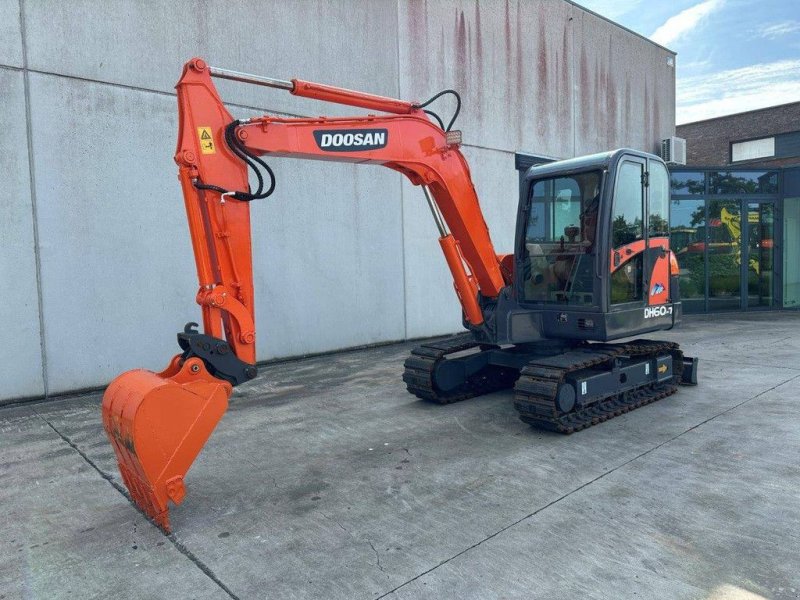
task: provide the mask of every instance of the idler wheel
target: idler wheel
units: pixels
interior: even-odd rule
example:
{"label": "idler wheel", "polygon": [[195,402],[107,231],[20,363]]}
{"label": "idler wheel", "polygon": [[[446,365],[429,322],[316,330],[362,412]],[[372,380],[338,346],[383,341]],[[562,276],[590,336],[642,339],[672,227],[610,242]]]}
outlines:
{"label": "idler wheel", "polygon": [[569,383],[563,383],[559,386],[556,398],[556,403],[557,407],[561,412],[566,413],[570,411],[574,408],[576,400],[576,394],[574,386]]}

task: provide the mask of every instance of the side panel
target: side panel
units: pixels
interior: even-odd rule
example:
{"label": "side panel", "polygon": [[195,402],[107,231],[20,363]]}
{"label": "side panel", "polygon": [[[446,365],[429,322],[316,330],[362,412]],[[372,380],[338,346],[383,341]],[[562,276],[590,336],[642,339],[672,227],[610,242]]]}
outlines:
{"label": "side panel", "polygon": [[634,336],[655,331],[670,329],[680,321],[682,314],[682,305],[678,302],[640,308],[632,308],[614,312],[605,316],[607,340],[613,340],[625,337]]}
{"label": "side panel", "polygon": [[19,0],[0,0],[0,64],[18,67],[23,67],[23,58],[20,13],[20,4]]}
{"label": "side panel", "polygon": [[669,239],[664,236],[647,240],[639,240],[616,249],[612,250],[609,260],[609,272],[612,274],[625,267],[629,260],[635,259],[638,255],[643,254],[643,288],[647,295],[646,300],[646,305],[659,305],[668,302],[670,298],[669,267]]}
{"label": "side panel", "polygon": [[3,182],[3,199],[0,211],[0,245],[2,252],[0,263],[0,277],[10,289],[4,302],[0,303],[0,315],[6,340],[0,349],[0,405],[5,400],[43,395],[45,391],[42,366],[41,337],[37,282],[36,255],[30,175],[27,147],[23,73],[15,71],[0,69],[0,85],[3,100],[0,106],[0,124],[3,134],[0,138],[0,170]]}
{"label": "side panel", "polygon": [[496,343],[512,343],[519,344],[533,342],[547,338],[580,340],[604,342],[671,328],[680,321],[682,314],[682,305],[678,302],[655,306],[635,307],[625,307],[605,314],[594,312],[585,312],[550,309],[531,311],[518,306],[514,309],[503,313],[505,318],[500,320],[500,331],[508,333],[506,339],[498,339]]}
{"label": "side panel", "polygon": [[669,270],[669,238],[651,238],[649,242],[649,247],[645,256],[645,273],[648,283],[648,305],[652,306],[666,304],[670,299],[670,288],[671,284]]}

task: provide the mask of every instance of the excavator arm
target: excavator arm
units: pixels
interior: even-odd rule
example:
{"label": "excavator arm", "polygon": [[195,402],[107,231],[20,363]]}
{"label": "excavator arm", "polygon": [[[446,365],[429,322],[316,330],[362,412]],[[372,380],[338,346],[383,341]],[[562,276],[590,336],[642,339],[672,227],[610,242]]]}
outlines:
{"label": "excavator arm", "polygon": [[[121,374],[109,386],[103,400],[103,423],[114,448],[122,476],[134,502],[163,529],[170,530],[168,500],[178,505],[185,495],[183,478],[225,411],[233,387],[256,376],[255,327],[249,202],[269,195],[275,187],[274,175],[262,157],[274,156],[383,165],[405,175],[414,185],[421,186],[440,232],[439,240],[468,326],[479,329],[485,321],[479,297],[494,299],[510,281],[510,274],[500,268],[502,259],[494,251],[465,159],[459,150],[460,134],[434,124],[419,104],[298,80],[284,81],[213,68],[197,57],[185,64],[178,86],[179,132],[176,154],[199,282],[197,301],[202,310],[203,333],[196,331],[192,322],[177,336],[182,351],[161,374],[139,369]],[[267,116],[238,121],[230,115],[217,93],[212,76],[285,90],[295,95],[390,113],[358,117],[280,118]],[[259,184],[254,192],[249,186],[248,169],[252,169]]]}

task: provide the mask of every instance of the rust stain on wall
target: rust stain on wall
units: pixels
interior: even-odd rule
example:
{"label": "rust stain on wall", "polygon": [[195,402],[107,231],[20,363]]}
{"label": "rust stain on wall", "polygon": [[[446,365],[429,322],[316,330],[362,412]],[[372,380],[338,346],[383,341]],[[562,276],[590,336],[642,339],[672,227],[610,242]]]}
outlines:
{"label": "rust stain on wall", "polygon": [[476,92],[477,108],[477,116],[479,125],[483,124],[483,94],[484,86],[488,83],[484,79],[483,39],[482,38],[481,13],[479,0],[475,0],[475,11],[474,15],[475,23],[475,57],[477,77],[477,88]]}
{"label": "rust stain on wall", "polygon": [[[446,49],[446,39],[444,25],[442,25],[440,39],[439,50],[438,57],[444,57]],[[444,82],[445,80],[445,66],[443,60],[438,60],[440,61],[436,61],[437,67],[437,81]]]}
{"label": "rust stain on wall", "polygon": [[644,92],[644,99],[642,106],[644,111],[643,120],[644,125],[642,130],[642,134],[638,142],[640,146],[644,145],[645,137],[651,130],[651,106],[649,84],[647,77],[645,77]]}
{"label": "rust stain on wall", "polygon": [[520,104],[525,95],[525,81],[524,56],[523,35],[524,37],[523,26],[522,2],[517,0],[516,31],[516,48],[517,100]]}
{"label": "rust stain on wall", "polygon": [[589,136],[590,132],[589,114],[587,113],[593,106],[594,101],[591,84],[592,80],[589,70],[588,59],[585,47],[582,45],[581,49],[578,88],[580,90],[579,113],[579,117],[580,123],[579,127],[582,139],[586,140]]}
{"label": "rust stain on wall", "polygon": [[552,107],[548,106],[549,79],[548,74],[549,69],[548,56],[546,24],[544,10],[544,5],[540,5],[538,15],[537,74],[539,79],[536,83],[537,101],[536,119],[537,123],[537,132],[540,139],[546,138],[548,128],[547,124],[550,118],[551,111]]}
{"label": "rust stain on wall", "polygon": [[[607,88],[606,92],[607,110],[607,127],[606,138],[608,144],[615,147],[618,146],[619,132],[619,122],[617,92],[616,83],[618,74],[616,72],[611,76],[611,67],[609,66],[606,72]],[[614,57],[613,36],[609,34],[607,60],[609,65],[614,63]]]}
{"label": "rust stain on wall", "polygon": [[[658,141],[664,136],[661,127],[661,122],[660,95],[655,92],[653,99],[653,127],[654,127],[651,139]],[[654,152],[657,148],[646,148],[644,149],[650,152]]]}
{"label": "rust stain on wall", "polygon": [[559,121],[563,126],[571,122],[570,116],[572,103],[573,91],[570,79],[570,62],[571,58],[569,41],[571,23],[567,21],[564,26],[562,37],[562,49],[560,59],[560,68],[556,67],[559,74],[559,89],[556,95],[558,108]]}
{"label": "rust stain on wall", "polygon": [[626,79],[626,101],[625,111],[626,115],[625,120],[625,137],[627,138],[630,134],[632,126],[632,96],[631,81],[629,75]]}
{"label": "rust stain on wall", "polygon": [[512,105],[509,82],[512,80],[512,63],[511,59],[512,53],[512,35],[510,11],[510,0],[505,0],[504,17],[504,29],[505,53],[503,62],[505,66],[505,79],[503,83],[506,114],[510,114]]}
{"label": "rust stain on wall", "polygon": [[465,59],[467,55],[467,38],[466,25],[463,11],[456,10],[455,37],[455,59],[456,83],[458,90],[462,91],[466,89],[466,63]]}
{"label": "rust stain on wall", "polygon": [[423,74],[427,76],[430,63],[428,55],[427,1],[412,0],[408,3],[407,24],[409,35],[409,60],[412,67],[412,71],[415,75],[414,80],[409,82],[410,89],[417,90],[426,83],[428,77],[419,78]]}

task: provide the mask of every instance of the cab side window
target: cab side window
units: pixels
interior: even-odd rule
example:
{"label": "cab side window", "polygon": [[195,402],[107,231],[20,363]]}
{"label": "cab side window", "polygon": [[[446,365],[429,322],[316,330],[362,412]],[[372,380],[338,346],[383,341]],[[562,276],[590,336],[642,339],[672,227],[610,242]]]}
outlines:
{"label": "cab side window", "polygon": [[[644,229],[643,206],[644,195],[643,178],[644,164],[624,160],[618,170],[612,216],[612,245],[615,250],[644,238]],[[639,253],[626,260],[625,252],[620,252],[621,265],[611,274],[611,304],[617,304],[642,300],[644,292],[643,287],[643,253]]]}
{"label": "cab side window", "polygon": [[613,247],[617,248],[643,238],[643,193],[642,178],[643,168],[642,164],[624,161],[618,171],[612,218],[612,229]]}
{"label": "cab side window", "polygon": [[649,238],[668,236],[669,228],[669,177],[666,169],[662,164],[655,161],[650,161],[649,182],[649,203],[648,226]]}

